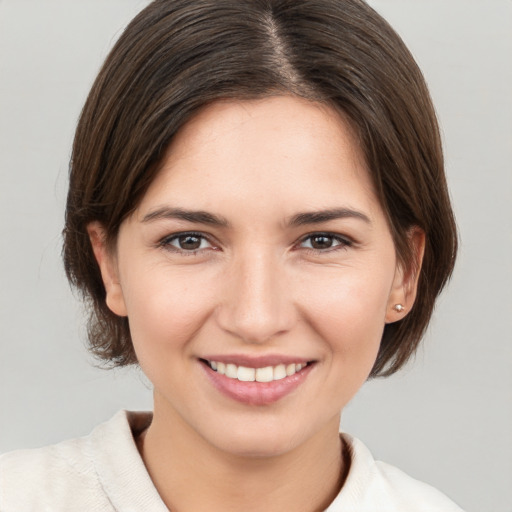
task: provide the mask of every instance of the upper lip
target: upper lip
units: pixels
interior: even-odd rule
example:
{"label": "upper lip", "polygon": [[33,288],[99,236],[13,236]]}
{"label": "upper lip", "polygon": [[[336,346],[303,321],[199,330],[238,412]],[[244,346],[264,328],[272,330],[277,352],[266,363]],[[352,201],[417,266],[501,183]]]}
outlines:
{"label": "upper lip", "polygon": [[233,354],[228,354],[224,355],[210,355],[200,358],[209,361],[221,362],[227,364],[233,364],[250,368],[261,368],[271,366],[276,366],[282,364],[286,365],[294,363],[299,364],[305,364],[313,361],[310,359],[294,356],[273,354],[254,356],[255,355]]}

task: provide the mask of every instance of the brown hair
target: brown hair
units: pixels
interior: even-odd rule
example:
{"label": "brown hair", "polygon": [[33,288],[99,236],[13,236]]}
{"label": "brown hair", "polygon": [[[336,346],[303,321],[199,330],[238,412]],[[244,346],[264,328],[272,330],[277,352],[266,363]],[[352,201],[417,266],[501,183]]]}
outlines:
{"label": "brown hair", "polygon": [[371,375],[388,375],[398,370],[413,354],[430,319],[436,298],[452,272],[457,246],[456,229],[445,181],[441,143],[435,113],[422,74],[403,42],[383,18],[361,0],[155,0],[130,23],[111,51],[93,86],[80,117],[73,146],[64,235],[64,264],[69,279],[82,293],[91,306],[89,339],[92,352],[115,366],[136,363],[127,319],[116,316],[105,304],[105,291],[85,226],[96,219],[104,225],[108,243],[114,243],[121,223],[137,206],[158,171],[159,164],[174,135],[200,109],[213,101],[226,98],[249,99],[279,94],[289,94],[324,103],[345,113],[358,136],[376,191],[387,218],[401,263],[409,267],[413,261],[409,240],[410,227],[419,226],[426,233],[426,245],[415,304],[409,314],[400,321],[385,326],[380,350]]}

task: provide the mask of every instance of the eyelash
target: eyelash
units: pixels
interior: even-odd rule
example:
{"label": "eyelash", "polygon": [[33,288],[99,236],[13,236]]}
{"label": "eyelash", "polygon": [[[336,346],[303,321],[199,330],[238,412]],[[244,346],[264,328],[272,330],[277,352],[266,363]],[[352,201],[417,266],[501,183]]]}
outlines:
{"label": "eyelash", "polygon": [[301,244],[308,240],[312,239],[316,237],[323,237],[332,239],[333,242],[338,242],[338,245],[337,245],[323,249],[316,249],[312,247],[303,248],[315,254],[323,254],[339,250],[344,250],[352,246],[354,242],[347,237],[342,236],[327,232],[314,232],[303,237],[298,243]]}
{"label": "eyelash", "polygon": [[200,248],[192,250],[187,250],[176,247],[172,245],[172,242],[179,239],[183,237],[194,237],[200,239],[201,242],[206,241],[211,244],[208,238],[204,234],[197,232],[181,232],[168,236],[164,237],[158,244],[158,246],[170,251],[183,255],[188,256],[194,256],[199,254],[202,249]]}
{"label": "eyelash", "polygon": [[[296,245],[300,245],[316,237],[323,237],[331,239],[339,244],[323,249],[316,249],[312,247],[303,247],[304,250],[316,255],[328,253],[339,250],[344,250],[354,245],[354,243],[352,239],[328,232],[313,232],[302,237]],[[191,250],[183,249],[172,245],[173,242],[183,237],[194,237],[200,239],[200,243],[205,240],[212,245],[208,237],[199,232],[180,232],[163,238],[163,239],[158,242],[158,247],[186,256],[194,256],[199,254],[204,248],[199,248]]]}

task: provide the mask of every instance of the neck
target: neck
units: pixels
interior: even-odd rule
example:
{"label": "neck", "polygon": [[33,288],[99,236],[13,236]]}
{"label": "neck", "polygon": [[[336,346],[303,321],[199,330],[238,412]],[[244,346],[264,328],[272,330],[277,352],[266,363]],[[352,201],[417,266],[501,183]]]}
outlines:
{"label": "neck", "polygon": [[339,418],[334,418],[332,424],[299,446],[285,453],[268,457],[251,457],[229,453],[216,448],[182,422],[178,415],[159,414],[156,406],[153,422],[139,442],[139,449],[154,484],[167,507],[173,512],[220,511],[226,512],[243,510],[247,512],[280,512],[287,510],[306,512],[325,510],[339,492],[348,471],[349,461],[347,450],[343,447],[338,432]]}

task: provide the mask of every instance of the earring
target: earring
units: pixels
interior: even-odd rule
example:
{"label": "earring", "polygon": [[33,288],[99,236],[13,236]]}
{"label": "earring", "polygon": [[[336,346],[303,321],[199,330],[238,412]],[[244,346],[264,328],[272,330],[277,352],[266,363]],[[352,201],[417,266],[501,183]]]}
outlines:
{"label": "earring", "polygon": [[397,304],[393,306],[393,309],[398,313],[403,313],[405,309],[405,307],[401,304]]}

